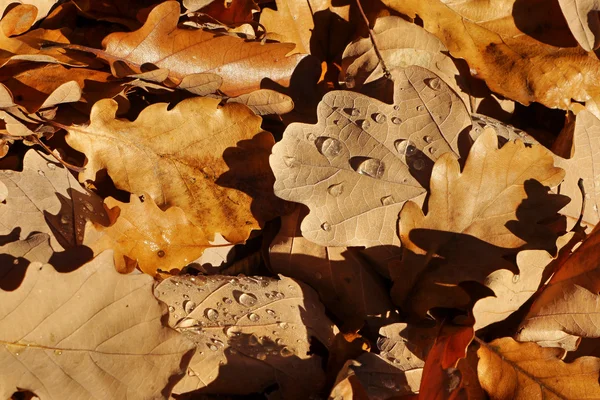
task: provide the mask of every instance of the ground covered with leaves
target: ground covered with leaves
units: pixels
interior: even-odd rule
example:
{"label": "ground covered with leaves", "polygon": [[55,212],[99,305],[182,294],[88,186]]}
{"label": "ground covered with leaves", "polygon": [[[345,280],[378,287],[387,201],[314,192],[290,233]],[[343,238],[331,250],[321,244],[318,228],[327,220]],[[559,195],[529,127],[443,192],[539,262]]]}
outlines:
{"label": "ground covered with leaves", "polygon": [[600,399],[600,155],[600,6],[598,1],[539,0],[455,1],[427,0],[206,0],[9,0],[0,2],[0,399],[330,399],[334,400],[433,399]]}

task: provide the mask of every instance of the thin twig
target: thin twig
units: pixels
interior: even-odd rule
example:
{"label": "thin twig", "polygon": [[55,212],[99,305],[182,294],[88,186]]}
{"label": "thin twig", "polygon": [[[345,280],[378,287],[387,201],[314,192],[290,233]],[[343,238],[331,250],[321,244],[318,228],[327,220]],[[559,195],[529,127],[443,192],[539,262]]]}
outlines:
{"label": "thin twig", "polygon": [[392,80],[392,76],[386,65],[382,56],[379,50],[376,39],[375,34],[371,28],[369,21],[362,7],[360,0],[356,0],[357,5],[360,12],[366,24],[369,33],[370,39],[373,45],[376,54],[381,64],[384,74],[385,78]]}

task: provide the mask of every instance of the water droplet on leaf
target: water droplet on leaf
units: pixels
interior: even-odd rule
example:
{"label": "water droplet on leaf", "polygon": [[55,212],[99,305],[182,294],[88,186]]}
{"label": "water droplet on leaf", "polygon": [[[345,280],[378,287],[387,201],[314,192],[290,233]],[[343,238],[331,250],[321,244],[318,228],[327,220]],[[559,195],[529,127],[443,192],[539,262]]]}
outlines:
{"label": "water droplet on leaf", "polygon": [[205,314],[206,318],[212,321],[216,321],[217,320],[219,316],[219,312],[216,310],[212,308],[208,308],[207,310],[206,308]]}
{"label": "water droplet on leaf", "polygon": [[322,229],[327,232],[331,231],[331,226],[328,222],[324,222],[321,226]]}
{"label": "water droplet on leaf", "polygon": [[360,174],[372,177],[377,179],[382,177],[384,173],[385,167],[384,163],[380,159],[368,158],[360,163],[355,170]]}
{"label": "water droplet on leaf", "polygon": [[384,206],[388,206],[394,204],[394,200],[392,196],[390,195],[388,196],[382,197],[380,200],[382,205]]}
{"label": "water droplet on leaf", "polygon": [[329,158],[332,158],[336,156],[341,152],[342,148],[342,143],[338,139],[327,137],[318,137],[315,143],[320,153]]}
{"label": "water droplet on leaf", "polygon": [[259,315],[254,313],[250,313],[248,316],[248,319],[253,322],[256,322],[260,320],[260,316]]}
{"label": "water droplet on leaf", "polygon": [[425,79],[425,84],[430,88],[434,90],[439,90],[442,88],[442,84],[440,79],[436,77],[435,78],[431,78]]}
{"label": "water droplet on leaf", "polygon": [[196,308],[196,304],[192,301],[191,300],[187,300],[183,302],[183,307],[186,313],[190,313]]}
{"label": "water droplet on leaf", "polygon": [[386,115],[381,113],[374,113],[372,116],[375,122],[380,123],[385,123],[387,119]]}
{"label": "water droplet on leaf", "polygon": [[409,140],[405,139],[395,140],[394,145],[396,149],[402,156],[409,157],[413,156],[417,152],[417,148],[413,142]]}
{"label": "water droplet on leaf", "polygon": [[246,307],[251,307],[256,304],[257,300],[257,298],[254,294],[248,293],[243,293],[238,297],[238,302],[242,305]]}
{"label": "water droplet on leaf", "polygon": [[344,189],[344,187],[343,183],[337,183],[339,184],[334,184],[328,187],[327,192],[334,197],[336,197],[342,194]]}

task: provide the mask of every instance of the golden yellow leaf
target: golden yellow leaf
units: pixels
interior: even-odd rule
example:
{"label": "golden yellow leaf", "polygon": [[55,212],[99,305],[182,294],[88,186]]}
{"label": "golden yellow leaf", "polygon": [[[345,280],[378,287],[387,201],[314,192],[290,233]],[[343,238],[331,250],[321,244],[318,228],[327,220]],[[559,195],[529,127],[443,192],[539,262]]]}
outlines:
{"label": "golden yellow leaf", "polygon": [[95,180],[96,172],[105,168],[117,187],[135,194],[148,193],[161,209],[176,206],[182,208],[188,218],[208,235],[219,232],[230,242],[241,242],[246,240],[251,230],[259,227],[259,223],[272,216],[277,204],[270,188],[274,179],[268,165],[268,155],[274,140],[270,133],[260,130],[261,119],[242,104],[219,105],[219,99],[194,97],[183,101],[169,111],[165,103],[153,104],[144,109],[134,122],[115,118],[117,103],[112,100],[101,100],[92,107],[91,122],[88,126],[71,126],[66,140],[69,145],[86,154],[88,160],[85,171],[79,177],[81,181]]}

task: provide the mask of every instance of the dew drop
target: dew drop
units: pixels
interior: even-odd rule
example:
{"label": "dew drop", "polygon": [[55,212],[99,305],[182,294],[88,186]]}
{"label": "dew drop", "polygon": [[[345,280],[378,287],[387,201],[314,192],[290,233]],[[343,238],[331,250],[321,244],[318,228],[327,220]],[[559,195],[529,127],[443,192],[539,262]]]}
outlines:
{"label": "dew drop", "polygon": [[259,352],[258,354],[257,352],[256,358],[259,360],[265,360],[266,358],[266,354],[263,352]]}
{"label": "dew drop", "polygon": [[435,77],[436,78],[431,78],[425,79],[425,84],[430,88],[437,91],[438,89],[439,91],[442,87],[441,81],[439,78]]}
{"label": "dew drop", "polygon": [[432,155],[434,155],[436,151],[437,150],[433,147],[429,147],[428,150],[428,152]]}
{"label": "dew drop", "polygon": [[56,165],[54,163],[48,162],[47,164],[47,168],[51,170],[55,170],[56,169]]}
{"label": "dew drop", "polygon": [[226,297],[225,297],[222,299],[225,304],[231,304],[232,302],[232,300],[230,298]]}
{"label": "dew drop", "polygon": [[384,114],[380,113],[374,113],[372,116],[375,122],[380,123],[378,124],[385,123],[387,119],[387,118]]}
{"label": "dew drop", "polygon": [[344,187],[343,183],[337,183],[339,184],[334,184],[329,186],[327,190],[330,195],[334,197],[338,197],[339,196],[343,193],[344,189]]}
{"label": "dew drop", "polygon": [[396,149],[402,156],[409,157],[413,156],[417,152],[417,148],[413,142],[409,140],[405,139],[395,140],[394,145]]}
{"label": "dew drop", "polygon": [[58,356],[62,355],[62,351],[57,349],[58,350],[54,350],[54,354]]}
{"label": "dew drop", "polygon": [[350,115],[354,117],[356,117],[360,115],[360,111],[359,110],[355,108],[351,108],[350,111]]}
{"label": "dew drop", "polygon": [[38,170],[38,174],[41,176],[45,176],[45,172],[42,170]]}
{"label": "dew drop", "polygon": [[391,122],[396,125],[398,125],[402,123],[402,122],[401,118],[395,116],[391,118]]}
{"label": "dew drop", "polygon": [[266,309],[266,313],[271,316],[274,317],[276,317],[276,312],[274,310],[270,309]]}
{"label": "dew drop", "polygon": [[287,329],[289,325],[288,324],[287,322],[280,322],[278,325],[279,327],[283,329]]}
{"label": "dew drop", "polygon": [[13,264],[16,265],[20,264],[19,263],[19,259],[17,257],[14,261],[13,259]]}
{"label": "dew drop", "polygon": [[425,135],[423,138],[423,139],[427,144],[428,142],[428,144],[433,142],[433,138],[431,136]]}
{"label": "dew drop", "polygon": [[372,158],[368,158],[360,163],[356,168],[356,172],[363,175],[369,176],[373,178],[380,178],[384,175],[385,165],[381,160]]}
{"label": "dew drop", "polygon": [[336,156],[341,152],[342,148],[342,143],[338,139],[327,137],[320,137],[316,139],[315,143],[320,153],[329,158],[332,158]]}
{"label": "dew drop", "polygon": [[176,309],[172,306],[169,306],[168,308],[169,312],[174,312],[175,310]]}
{"label": "dew drop", "polygon": [[370,128],[370,122],[367,120],[362,120],[360,123],[360,127],[364,130],[366,130]]}
{"label": "dew drop", "polygon": [[242,305],[246,307],[250,307],[254,306],[257,302],[257,298],[254,294],[248,293],[243,293],[238,297],[238,302]]}
{"label": "dew drop", "polygon": [[419,158],[413,161],[413,167],[417,170],[422,170],[425,166],[425,162],[423,159]]}
{"label": "dew drop", "polygon": [[220,340],[216,339],[211,339],[212,343],[219,348],[223,348],[224,347],[224,343]]}
{"label": "dew drop", "polygon": [[512,279],[513,284],[514,283],[517,283],[519,281],[520,277],[520,275],[516,274],[518,275],[514,275]]}
{"label": "dew drop", "polygon": [[261,344],[257,336],[253,334],[249,337],[248,342],[248,344],[251,346],[256,346],[260,344]]}
{"label": "dew drop", "polygon": [[195,373],[190,369],[189,369],[187,374],[189,375],[187,376],[195,376]]}
{"label": "dew drop", "polygon": [[296,159],[295,157],[287,156],[286,155],[283,159],[284,162],[287,167],[292,168],[298,167],[300,164]]}
{"label": "dew drop", "polygon": [[424,110],[424,106],[422,105],[418,105],[416,108],[416,110],[420,112]]}
{"label": "dew drop", "polygon": [[213,344],[209,344],[208,347],[210,350],[215,352],[218,351],[218,347]]}
{"label": "dew drop", "polygon": [[212,308],[209,308],[205,310],[205,314],[206,318],[212,321],[216,321],[217,320],[219,316],[219,312],[216,310]]}
{"label": "dew drop", "polygon": [[321,226],[321,229],[327,232],[331,231],[331,226],[328,222],[324,222]]}
{"label": "dew drop", "polygon": [[165,256],[165,252],[163,250],[159,250],[157,253],[157,256],[161,258]]}
{"label": "dew drop", "polygon": [[199,326],[199,322],[195,319],[191,318],[187,318],[182,321],[182,322],[178,324],[178,328],[186,328],[195,327]]}
{"label": "dew drop", "polygon": [[93,206],[90,202],[86,201],[84,201],[83,204],[86,209],[90,212],[94,212],[95,211]]}
{"label": "dew drop", "polygon": [[65,225],[70,223],[71,221],[71,217],[69,215],[65,214],[63,214],[60,220],[61,224]]}
{"label": "dew drop", "polygon": [[383,197],[380,200],[382,205],[384,206],[388,206],[394,204],[394,200],[392,196],[390,195]]}
{"label": "dew drop", "polygon": [[281,349],[279,354],[283,357],[287,357],[286,358],[294,355],[294,350],[286,346]]}
{"label": "dew drop", "polygon": [[254,313],[250,313],[248,316],[248,319],[253,322],[256,322],[260,320],[260,316],[259,315]]}
{"label": "dew drop", "polygon": [[191,313],[196,307],[196,303],[190,300],[187,300],[183,302],[183,307],[186,313]]}

